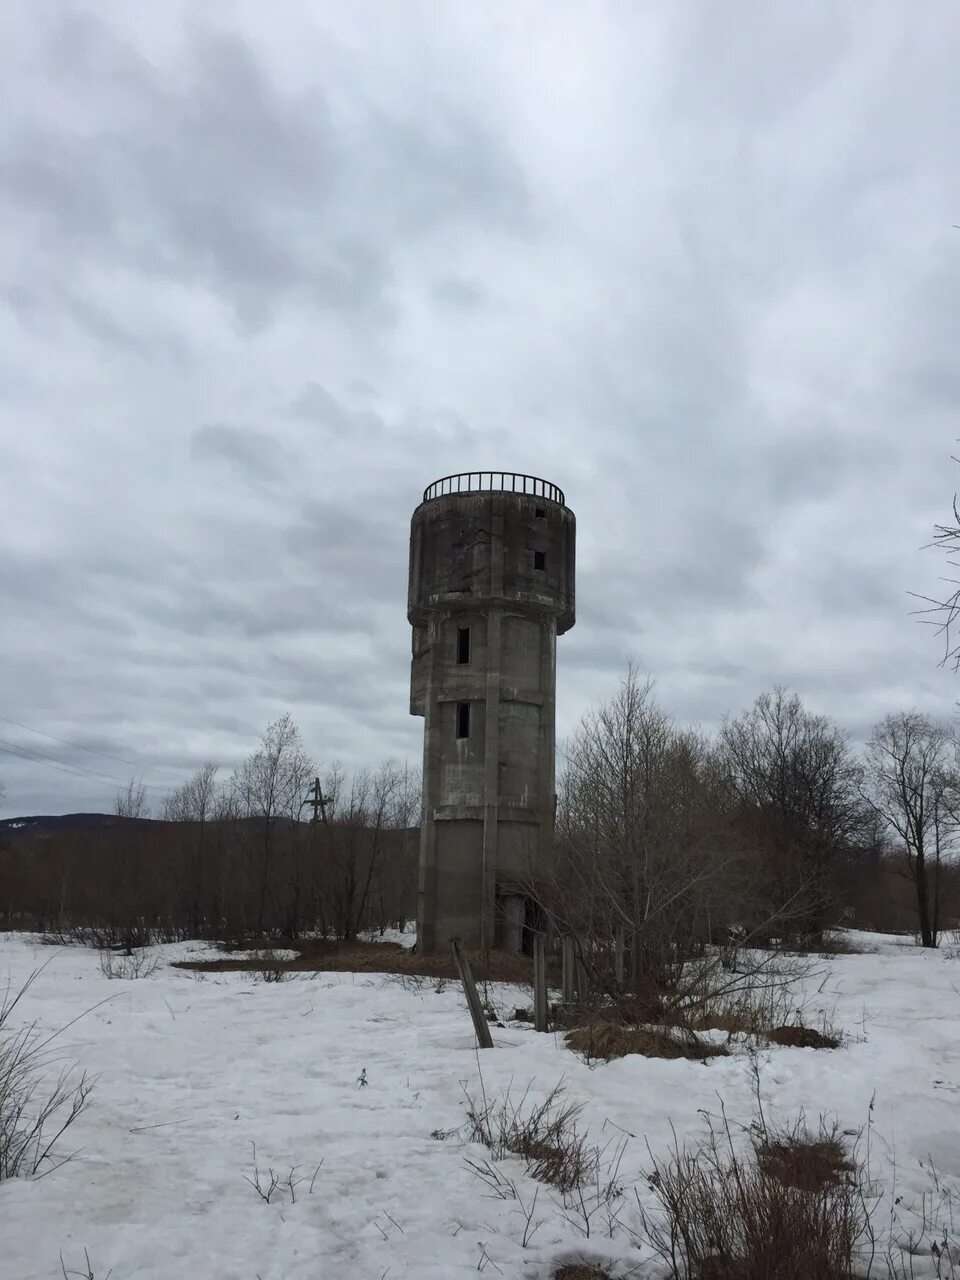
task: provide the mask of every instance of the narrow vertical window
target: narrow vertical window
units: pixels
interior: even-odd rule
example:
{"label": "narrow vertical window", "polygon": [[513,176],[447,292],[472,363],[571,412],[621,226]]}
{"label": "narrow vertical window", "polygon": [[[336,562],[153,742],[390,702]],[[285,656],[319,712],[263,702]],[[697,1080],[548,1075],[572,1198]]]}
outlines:
{"label": "narrow vertical window", "polygon": [[457,663],[462,665],[470,662],[470,627],[458,627],[457,636]]}
{"label": "narrow vertical window", "polygon": [[534,569],[540,571],[545,570],[545,552],[541,551],[534,551]]}
{"label": "narrow vertical window", "polygon": [[456,733],[457,739],[467,739],[470,735],[470,702],[462,702],[457,705]]}

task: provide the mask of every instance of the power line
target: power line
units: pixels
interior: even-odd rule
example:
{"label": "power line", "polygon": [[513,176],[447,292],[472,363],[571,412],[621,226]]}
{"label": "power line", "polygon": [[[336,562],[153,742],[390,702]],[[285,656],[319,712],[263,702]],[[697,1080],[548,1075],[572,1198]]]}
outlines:
{"label": "power line", "polygon": [[[110,759],[137,769],[143,769],[143,764],[105,752],[96,750],[75,742],[61,738],[4,716],[0,715],[0,721],[7,723],[57,742],[99,757]],[[179,774],[179,771],[168,766],[152,765],[151,768],[155,771],[164,771]]]}
{"label": "power line", "polygon": [[[88,769],[80,765],[69,764],[19,744],[0,738],[0,749],[7,754],[14,755],[32,763],[43,763],[74,776],[88,778],[124,787],[127,781]],[[164,794],[172,792],[176,788],[157,784],[150,784],[142,783],[146,790]]]}

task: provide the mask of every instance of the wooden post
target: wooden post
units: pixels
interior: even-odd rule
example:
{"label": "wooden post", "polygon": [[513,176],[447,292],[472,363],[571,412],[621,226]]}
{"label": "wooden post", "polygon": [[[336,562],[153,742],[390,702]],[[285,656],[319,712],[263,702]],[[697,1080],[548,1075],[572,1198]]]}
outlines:
{"label": "wooden post", "polygon": [[493,1048],[493,1043],[490,1028],[485,1016],[467,956],[463,953],[458,939],[453,939],[452,950],[472,1018],[479,1048]]}
{"label": "wooden post", "polygon": [[535,935],[533,955],[534,965],[534,1024],[536,1032],[546,1032],[548,1028],[547,1007],[547,984],[545,939],[542,932]]}
{"label": "wooden post", "polygon": [[588,998],[589,991],[588,986],[588,977],[586,967],[582,959],[578,958],[576,962],[576,980],[575,982],[578,1001],[583,1002]]}
{"label": "wooden post", "polygon": [[575,1000],[575,963],[574,940],[569,936],[564,936],[562,940],[562,1001],[564,1005],[572,1005]]}
{"label": "wooden post", "polygon": [[614,944],[615,948],[614,958],[615,970],[615,977],[618,988],[622,989],[624,981],[625,935],[625,928],[621,925],[615,930],[615,940]]}

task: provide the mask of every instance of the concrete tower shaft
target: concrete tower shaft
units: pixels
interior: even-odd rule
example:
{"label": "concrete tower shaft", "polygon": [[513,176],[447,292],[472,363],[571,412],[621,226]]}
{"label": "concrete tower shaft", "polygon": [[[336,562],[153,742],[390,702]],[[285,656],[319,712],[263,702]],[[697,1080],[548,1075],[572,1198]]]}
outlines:
{"label": "concrete tower shaft", "polygon": [[423,950],[444,946],[457,936],[470,948],[492,945],[521,949],[530,920],[529,886],[535,882],[552,833],[555,799],[555,638],[574,625],[575,519],[558,488],[538,478],[503,472],[473,472],[431,484],[411,520],[408,613],[413,629],[411,713],[425,716],[423,791],[417,937]]}

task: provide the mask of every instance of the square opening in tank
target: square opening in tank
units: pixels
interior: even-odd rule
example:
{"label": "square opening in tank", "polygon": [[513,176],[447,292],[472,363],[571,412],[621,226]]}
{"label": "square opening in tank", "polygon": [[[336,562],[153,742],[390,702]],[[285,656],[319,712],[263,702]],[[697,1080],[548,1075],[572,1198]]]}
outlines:
{"label": "square opening in tank", "polygon": [[456,728],[456,735],[457,739],[468,739],[470,735],[470,702],[462,702],[457,705]]}

